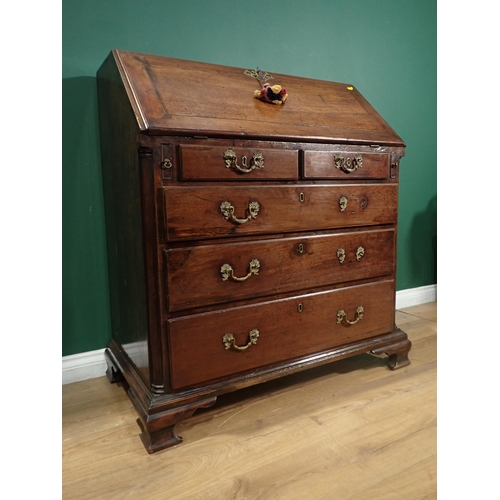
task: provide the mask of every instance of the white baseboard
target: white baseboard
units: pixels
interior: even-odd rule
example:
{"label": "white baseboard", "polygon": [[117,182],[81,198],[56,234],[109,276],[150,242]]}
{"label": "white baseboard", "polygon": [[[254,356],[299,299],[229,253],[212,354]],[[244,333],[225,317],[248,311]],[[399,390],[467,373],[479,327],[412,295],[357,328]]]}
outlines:
{"label": "white baseboard", "polygon": [[437,284],[404,290],[396,292],[396,309],[400,309],[413,306],[435,301],[437,300]]}
{"label": "white baseboard", "polygon": [[104,376],[107,368],[104,355],[105,349],[96,350],[62,357],[62,385],[66,384],[98,377]]}
{"label": "white baseboard", "polygon": [[[105,349],[91,351],[62,357],[62,384],[66,384],[98,377],[104,376],[107,368],[104,356]],[[430,285],[396,292],[396,309],[400,309],[429,302],[435,301],[437,294],[437,285]]]}

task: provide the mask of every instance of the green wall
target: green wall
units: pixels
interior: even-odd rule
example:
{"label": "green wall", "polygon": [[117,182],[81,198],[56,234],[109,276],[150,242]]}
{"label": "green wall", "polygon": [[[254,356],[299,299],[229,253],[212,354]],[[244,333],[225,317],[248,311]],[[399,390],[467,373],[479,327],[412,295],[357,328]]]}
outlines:
{"label": "green wall", "polygon": [[248,68],[260,67],[268,71],[354,84],[407,144],[407,153],[401,164],[397,289],[402,290],[436,283],[436,0],[320,0],[277,2],[264,1],[180,0],[63,0],[63,97],[63,263],[63,356],[103,348],[110,338],[110,324],[102,188],[101,184],[95,73],[110,51],[120,49]]}

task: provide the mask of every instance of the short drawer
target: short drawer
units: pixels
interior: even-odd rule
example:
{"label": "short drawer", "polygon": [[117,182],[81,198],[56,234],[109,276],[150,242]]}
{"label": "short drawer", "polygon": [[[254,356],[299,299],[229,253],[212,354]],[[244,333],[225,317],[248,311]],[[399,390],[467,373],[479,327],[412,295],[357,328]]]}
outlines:
{"label": "short drawer", "polygon": [[200,239],[229,236],[327,229],[393,223],[397,222],[397,184],[357,184],[307,185],[260,186],[174,187],[165,188],[166,232],[167,240]]}
{"label": "short drawer", "polygon": [[202,383],[333,348],[359,340],[391,332],[394,328],[395,308],[394,281],[385,281],[377,283],[306,295],[254,305],[168,320],[172,387],[175,389]]}
{"label": "short drawer", "polygon": [[327,179],[384,179],[389,177],[390,173],[390,155],[386,153],[359,153],[340,151],[304,151],[304,178]]}
{"label": "short drawer", "polygon": [[298,168],[298,150],[265,149],[236,147],[232,148],[208,145],[180,145],[180,152],[181,165],[180,174],[182,180],[217,180],[226,181],[295,180],[299,179]]}
{"label": "short drawer", "polygon": [[393,274],[394,270],[395,252],[395,231],[391,229],[382,230],[360,231],[303,237],[284,238],[261,241],[216,245],[203,245],[194,247],[166,250],[169,311],[174,311],[291,291],[323,286],[361,279]]}

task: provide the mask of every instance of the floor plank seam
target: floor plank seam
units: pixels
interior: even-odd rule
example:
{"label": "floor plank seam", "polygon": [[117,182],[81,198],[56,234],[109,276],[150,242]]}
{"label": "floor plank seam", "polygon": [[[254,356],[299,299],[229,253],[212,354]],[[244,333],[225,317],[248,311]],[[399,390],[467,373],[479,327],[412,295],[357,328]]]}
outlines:
{"label": "floor plank seam", "polygon": [[434,319],[430,319],[420,315],[414,314],[407,312],[403,309],[396,309],[396,312],[409,316],[420,319],[424,320],[431,323],[436,323],[436,320]]}

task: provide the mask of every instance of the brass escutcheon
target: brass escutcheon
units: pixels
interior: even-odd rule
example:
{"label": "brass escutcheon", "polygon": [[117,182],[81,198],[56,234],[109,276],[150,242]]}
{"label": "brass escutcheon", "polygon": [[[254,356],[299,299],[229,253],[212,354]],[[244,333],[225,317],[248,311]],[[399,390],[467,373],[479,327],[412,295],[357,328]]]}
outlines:
{"label": "brass escutcheon", "polygon": [[347,315],[345,311],[342,309],[337,311],[337,324],[343,323],[344,321],[344,324],[353,325],[355,324],[362,319],[363,319],[364,309],[362,306],[359,306],[356,311],[356,316],[355,320],[351,321],[347,319]]}
{"label": "brass escutcheon", "polygon": [[301,242],[298,246],[298,252],[301,254],[303,254],[304,250],[304,244],[302,243]]}
{"label": "brass escutcheon", "polygon": [[360,261],[363,256],[364,256],[365,252],[364,248],[361,246],[359,246],[356,250],[356,260],[359,261]]}
{"label": "brass escutcheon", "polygon": [[250,202],[248,206],[248,211],[249,215],[244,219],[238,218],[234,216],[234,208],[232,204],[228,201],[224,201],[220,206],[220,210],[226,220],[230,219],[235,222],[239,224],[243,224],[252,219],[256,218],[260,209],[259,203],[254,201]]}
{"label": "brass escutcheon", "polygon": [[235,277],[232,266],[229,264],[223,264],[220,270],[222,277],[222,281],[227,281],[230,277],[235,281],[244,281],[253,275],[258,275],[260,268],[260,262],[256,259],[252,259],[249,265],[249,271],[247,275],[243,277]]}
{"label": "brass escutcheon", "polygon": [[346,209],[348,203],[348,199],[344,196],[341,196],[339,200],[339,207],[341,212],[344,212]]}
{"label": "brass escutcheon", "polygon": [[341,265],[343,263],[345,259],[345,251],[343,248],[339,248],[337,251],[337,257]]}
{"label": "brass escutcheon", "polygon": [[249,333],[249,342],[244,346],[236,346],[234,336],[230,333],[225,334],[222,339],[224,345],[226,350],[232,348],[236,350],[241,351],[245,350],[253,344],[257,344],[259,336],[259,330],[253,328]]}
{"label": "brass escutcheon", "polygon": [[247,167],[248,163],[248,159],[247,156],[242,156],[242,166],[237,165],[237,156],[233,149],[229,149],[224,152],[223,157],[225,164],[225,168],[233,168],[238,171],[242,173],[249,173],[255,169],[264,169],[264,157],[262,153],[258,151],[254,153],[250,162],[251,163],[250,167]]}

